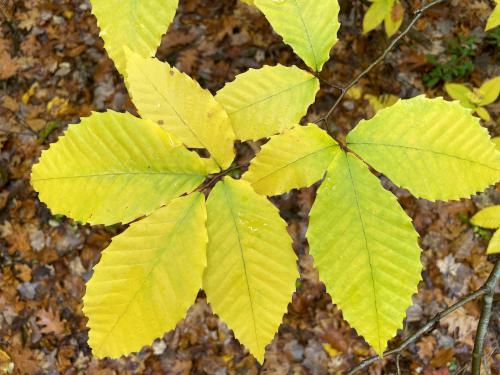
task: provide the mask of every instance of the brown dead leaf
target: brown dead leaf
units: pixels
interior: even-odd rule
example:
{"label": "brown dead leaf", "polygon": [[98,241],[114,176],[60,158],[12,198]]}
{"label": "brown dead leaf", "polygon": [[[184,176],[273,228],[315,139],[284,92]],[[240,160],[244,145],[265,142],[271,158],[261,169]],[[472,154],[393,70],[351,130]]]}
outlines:
{"label": "brown dead leaf", "polygon": [[436,344],[436,339],[432,336],[426,336],[422,338],[421,338],[419,342],[417,343],[418,351],[418,356],[423,360],[427,360],[433,356]]}
{"label": "brown dead leaf", "polygon": [[30,267],[24,264],[17,264],[15,265],[16,277],[19,278],[21,281],[26,282],[31,281],[31,271]]}
{"label": "brown dead leaf", "polygon": [[10,352],[11,356],[14,363],[14,368],[17,373],[24,374],[35,374],[40,373],[41,369],[33,353],[30,349],[25,347],[23,348],[16,348]]}
{"label": "brown dead leaf", "polygon": [[473,346],[473,337],[472,333],[476,330],[477,322],[476,318],[467,314],[466,310],[464,308],[460,308],[453,313],[442,319],[441,323],[447,326],[448,331],[450,335],[458,335],[458,340],[468,345]]}
{"label": "brown dead leaf", "polygon": [[44,334],[51,334],[62,335],[65,331],[65,327],[64,323],[61,319],[59,312],[55,312],[50,309],[48,310],[39,310],[35,315],[37,319],[37,324],[41,327],[40,331]]}
{"label": "brown dead leaf", "polygon": [[450,362],[451,362],[453,358],[455,353],[453,348],[441,348],[436,351],[434,357],[431,362],[431,366],[436,367],[440,367],[445,366]]}

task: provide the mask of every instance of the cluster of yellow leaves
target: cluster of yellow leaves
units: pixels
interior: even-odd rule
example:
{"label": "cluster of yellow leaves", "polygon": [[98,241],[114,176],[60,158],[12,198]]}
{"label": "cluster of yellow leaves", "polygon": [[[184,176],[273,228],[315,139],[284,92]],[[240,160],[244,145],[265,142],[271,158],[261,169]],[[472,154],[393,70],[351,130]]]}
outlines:
{"label": "cluster of yellow leaves", "polygon": [[471,223],[477,226],[481,227],[495,230],[494,234],[490,241],[487,251],[487,254],[500,253],[500,231],[497,229],[500,228],[500,205],[496,205],[485,208],[472,217]]}
{"label": "cluster of yellow leaves", "polygon": [[[360,125],[348,135],[346,147],[342,147],[325,132],[313,124],[298,125],[320,88],[317,77],[296,67],[268,66],[243,73],[213,96],[189,77],[168,65],[152,58],[166,25],[174,17],[177,0],[134,1],[92,0],[107,50],[123,77],[141,118],[117,112],[96,113],[69,127],[64,136],[42,154],[32,173],[32,184],[53,212],[66,215],[80,221],[101,224],[135,221],[105,249],[84,296],[84,311],[89,319],[89,341],[96,356],[118,356],[138,350],[178,324],[202,287],[213,310],[233,329],[235,336],[262,362],[266,344],[273,338],[291,297],[298,275],[295,257],[284,219],[264,195],[274,195],[310,185],[325,177],[312,210],[307,236],[320,276],[345,318],[381,354],[399,327],[420,279],[421,265],[416,231],[394,195],[383,188],[370,166],[419,197],[436,201],[464,198],[500,180],[500,156],[476,117],[457,103],[422,97],[399,101]],[[330,56],[330,50],[337,40],[339,6],[337,0],[246,0],[264,13],[274,28],[312,70],[320,71]],[[228,169],[234,160],[234,141],[259,139],[270,137],[241,180],[225,177],[214,186],[207,200],[200,185],[208,176]],[[398,1],[375,1],[369,13],[379,16],[380,7],[391,9],[384,16],[388,32],[395,32],[403,18],[393,18]],[[377,99],[376,107],[387,107],[394,99]],[[204,149],[210,156],[204,159],[190,149]]]}
{"label": "cluster of yellow leaves", "polygon": [[[477,226],[481,227],[495,230],[495,232],[489,243],[487,250],[487,254],[500,253],[500,230],[498,230],[500,227],[500,205],[495,205],[486,208],[480,211],[471,218],[471,223]],[[500,137],[498,137],[493,139],[496,145],[496,146],[500,151]]]}
{"label": "cluster of yellow leaves", "polygon": [[460,102],[465,107],[475,111],[484,121],[490,121],[491,117],[487,110],[484,107],[496,101],[500,93],[500,76],[499,76],[485,82],[478,88],[474,88],[470,89],[467,85],[452,83],[445,84],[445,89],[450,97]]}
{"label": "cluster of yellow leaves", "polygon": [[[177,0],[154,0],[146,2],[93,0],[92,4],[107,51],[125,80],[127,88],[141,117],[116,112],[96,113],[69,127],[63,136],[41,155],[39,163],[33,167],[31,180],[41,199],[56,213],[94,224],[127,223],[148,215],[133,223],[105,249],[90,281],[84,299],[84,311],[89,319],[89,342],[95,355],[116,357],[139,349],[175,326],[195,299],[199,289],[203,288],[213,309],[233,330],[237,338],[262,362],[266,345],[275,334],[293,292],[298,275],[295,256],[286,227],[277,210],[266,198],[257,194],[248,181],[225,178],[216,184],[206,202],[204,196],[195,190],[211,174],[226,170],[235,158],[234,141],[263,138],[290,129],[305,115],[319,88],[319,80],[313,75],[294,67],[268,66],[241,74],[214,96],[185,74],[166,64],[152,58],[166,28],[164,21],[172,21],[177,5]],[[337,0],[316,4],[302,0],[286,1],[274,5],[262,0],[254,3],[309,65],[318,70],[327,61],[339,27]],[[187,148],[207,150],[209,157],[203,158]],[[291,11],[296,16],[294,28],[284,15]]]}
{"label": "cluster of yellow leaves", "polygon": [[465,198],[500,180],[500,156],[485,130],[471,113],[456,102],[446,102],[442,98],[430,99],[421,96],[412,99],[400,100],[391,106],[380,110],[372,119],[361,121],[347,137],[347,148],[357,153],[346,152],[327,134],[313,125],[299,126],[271,138],[252,161],[248,172],[243,178],[250,182],[259,193],[270,195],[283,194],[291,189],[308,186],[326,176],[320,187],[311,212],[307,238],[321,279],[345,318],[379,354],[383,353],[388,341],[401,326],[403,318],[420,279],[421,266],[417,235],[409,219],[393,195],[382,187],[379,180],[370,172],[368,165],[384,174],[399,186],[406,188],[416,196],[432,200],[445,200]]}
{"label": "cluster of yellow leaves", "polygon": [[363,32],[366,33],[370,32],[384,22],[386,33],[390,37],[398,31],[404,19],[404,9],[399,0],[370,0],[372,3],[365,15],[363,21]]}

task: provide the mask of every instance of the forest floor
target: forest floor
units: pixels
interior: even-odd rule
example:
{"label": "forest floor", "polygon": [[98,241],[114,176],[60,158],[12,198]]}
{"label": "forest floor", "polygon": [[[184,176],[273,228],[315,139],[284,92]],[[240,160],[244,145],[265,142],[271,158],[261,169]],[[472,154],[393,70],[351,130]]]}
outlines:
{"label": "forest floor", "polygon": [[[315,196],[315,186],[272,199],[289,225],[300,261],[301,281],[275,339],[267,348],[265,363],[261,366],[232,336],[231,331],[212,314],[202,292],[184,321],[149,348],[119,360],[94,359],[87,344],[86,319],[82,312],[82,297],[93,267],[113,235],[125,228],[79,225],[63,217],[55,216],[39,201],[29,182],[31,167],[42,151],[64,131],[66,125],[97,110],[135,111],[122,81],[106,54],[88,0],[1,0],[0,5],[0,374],[11,370],[23,374],[316,374],[341,374],[374,352],[346,323],[319,281],[305,242],[307,216]],[[468,82],[477,87],[488,78],[500,75],[499,59],[500,29],[486,34],[483,30],[494,1],[454,0],[431,9],[393,52],[352,90],[333,115],[330,130],[341,138],[362,119],[375,113],[367,95],[379,96],[389,94],[405,98],[424,93],[430,97],[445,96],[441,79],[430,89],[437,62],[445,65],[444,71],[457,73],[456,82]],[[267,64],[303,65],[258,12],[235,0],[181,0],[178,13],[156,55],[197,80],[214,93],[238,73]],[[424,272],[413,306],[409,308],[404,330],[390,343],[395,345],[445,307],[481,286],[492,268],[493,257],[487,257],[485,249],[490,232],[473,227],[468,220],[478,209],[500,202],[500,189],[494,187],[470,200],[447,203],[434,203],[413,198],[407,191],[396,189],[382,176],[385,187],[395,192],[419,232]],[[480,305],[473,301],[443,320],[431,331],[401,353],[401,374],[465,374],[468,370]],[[373,61],[389,44],[382,28],[363,36],[360,26],[368,1],[341,1],[341,38],[320,77],[327,81],[343,85]],[[486,343],[485,364],[490,374],[500,374],[500,304],[496,304]],[[325,114],[338,96],[336,89],[325,84],[306,118],[311,122]],[[396,374],[394,357],[378,361],[362,374]],[[483,124],[494,137],[500,134],[499,103],[487,107],[494,120]],[[251,159],[261,143],[237,144],[238,160],[243,163]],[[417,9],[423,1],[403,1],[406,10]],[[437,56],[433,64],[428,55]]]}

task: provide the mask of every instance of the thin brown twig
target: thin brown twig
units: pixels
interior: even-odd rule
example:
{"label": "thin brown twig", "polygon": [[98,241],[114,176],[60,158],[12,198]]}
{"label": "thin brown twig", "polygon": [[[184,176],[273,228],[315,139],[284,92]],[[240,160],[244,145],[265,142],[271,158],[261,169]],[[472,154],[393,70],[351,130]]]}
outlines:
{"label": "thin brown twig", "polygon": [[439,4],[446,2],[448,0],[435,0],[419,9],[414,12],[414,17],[405,29],[395,37],[381,55],[344,87],[335,84],[329,83],[329,85],[341,90],[341,93],[326,115],[315,121],[316,124],[323,121],[326,125],[330,117],[342,101],[349,90],[354,86],[377,65],[385,59],[385,58],[399,42],[402,38],[406,36],[417,22],[427,10]]}
{"label": "thin brown twig", "polygon": [[480,375],[481,365],[484,348],[484,343],[491,317],[494,293],[499,279],[500,279],[500,259],[496,263],[494,268],[484,286],[485,292],[483,299],[483,303],[475,339],[473,353],[472,368],[471,375]]}
{"label": "thin brown twig", "polygon": [[[373,356],[363,361],[348,371],[347,375],[352,375],[376,362],[382,358],[400,354],[405,349],[423,335],[433,329],[438,322],[442,319],[466,304],[484,295],[489,294],[493,296],[496,283],[500,276],[500,261],[499,259],[483,286],[437,314],[422,327],[406,339],[396,348],[386,352],[381,356]],[[490,310],[490,317],[491,315],[491,308]]]}
{"label": "thin brown twig", "polygon": [[201,192],[206,189],[210,187],[213,183],[218,181],[223,177],[230,173],[231,172],[245,167],[249,165],[248,164],[244,164],[242,165],[237,165],[229,168],[221,172],[216,174],[209,180],[198,188],[197,191]]}

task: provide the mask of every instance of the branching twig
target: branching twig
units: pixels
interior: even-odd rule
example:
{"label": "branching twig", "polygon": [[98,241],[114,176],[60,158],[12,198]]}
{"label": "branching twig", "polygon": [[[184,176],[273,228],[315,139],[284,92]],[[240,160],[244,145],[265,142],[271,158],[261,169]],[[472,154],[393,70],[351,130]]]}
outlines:
{"label": "branching twig", "polygon": [[[382,357],[374,356],[363,361],[348,372],[347,375],[352,375],[378,361],[379,359],[388,357],[395,354],[398,355],[411,344],[423,335],[433,329],[439,321],[464,305],[482,296],[490,295],[492,300],[496,284],[500,276],[500,259],[495,266],[484,285],[476,291],[468,295],[449,307],[437,314],[422,327],[406,339],[396,348],[385,352]],[[490,304],[488,322],[491,315],[491,306]],[[481,320],[485,320],[482,313]]]}
{"label": "branching twig", "polygon": [[315,121],[315,123],[323,122],[327,123],[329,118],[341,102],[349,90],[354,86],[377,65],[385,59],[388,54],[399,42],[403,37],[407,35],[416,23],[428,9],[448,0],[435,0],[414,12],[414,17],[405,29],[395,37],[381,55],[364,70],[355,77],[347,86],[343,87],[333,84],[328,84],[342,91],[341,93],[326,115]]}
{"label": "branching twig", "polygon": [[241,165],[237,165],[229,168],[215,175],[205,183],[198,188],[197,191],[201,192],[206,189],[211,187],[213,183],[214,183],[218,181],[225,176],[231,172],[245,167],[249,165],[248,164],[245,164]]}
{"label": "branching twig", "polygon": [[474,345],[472,367],[472,375],[480,375],[481,363],[483,355],[484,343],[488,328],[491,316],[494,295],[496,286],[500,277],[500,259],[496,263],[494,268],[487,281],[483,287],[485,291],[483,299],[483,304],[476,334]]}

